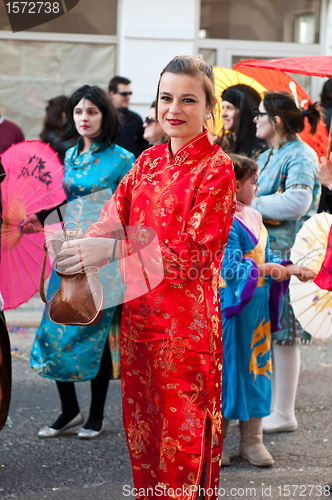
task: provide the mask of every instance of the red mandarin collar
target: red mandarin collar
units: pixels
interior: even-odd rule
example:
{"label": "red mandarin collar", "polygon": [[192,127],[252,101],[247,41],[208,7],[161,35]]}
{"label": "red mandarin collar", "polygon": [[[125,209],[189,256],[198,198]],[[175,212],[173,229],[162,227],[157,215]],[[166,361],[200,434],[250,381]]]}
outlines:
{"label": "red mandarin collar", "polygon": [[167,160],[168,164],[172,164],[177,166],[181,166],[185,161],[207,149],[213,144],[208,130],[204,127],[204,131],[198,136],[193,139],[178,150],[176,154],[172,157],[170,149],[171,138],[169,141],[167,147]]}
{"label": "red mandarin collar", "polygon": [[209,149],[213,144],[208,130],[204,128],[203,133],[196,137],[186,144],[172,157],[170,150],[170,140],[166,147],[166,153],[167,163],[163,165],[161,170],[152,161],[149,172],[144,175],[133,188],[134,191],[143,182],[155,182],[156,176],[162,174],[166,169],[176,170],[176,167],[181,167],[184,162],[189,160],[199,154]]}

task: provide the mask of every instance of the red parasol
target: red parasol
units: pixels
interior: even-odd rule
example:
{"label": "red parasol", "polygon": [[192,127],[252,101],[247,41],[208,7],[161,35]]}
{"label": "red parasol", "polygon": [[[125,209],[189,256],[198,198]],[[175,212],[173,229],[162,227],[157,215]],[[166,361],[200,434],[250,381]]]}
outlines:
{"label": "red parasol", "polygon": [[[252,60],[241,62],[242,66],[257,67],[273,70],[277,69],[281,71],[286,72],[310,75],[312,76],[327,77],[332,80],[332,56],[309,56],[305,57],[296,57],[265,60]],[[329,142],[326,156],[329,157],[331,151],[332,141],[332,121],[329,136]]]}
{"label": "red parasol", "polygon": [[[3,214],[0,273],[1,278],[0,287],[5,303],[5,309],[12,309],[29,300],[38,290],[44,254],[43,245],[45,237],[44,232],[29,234],[24,234],[22,230],[22,224],[28,215],[36,213],[44,209],[52,209],[67,198],[62,188],[63,176],[63,167],[56,153],[49,145],[39,141],[25,141],[12,146],[0,156],[6,173],[6,177],[2,184]],[[51,264],[48,262],[47,275],[51,272]]]}
{"label": "red parasol", "polygon": [[[273,70],[257,67],[250,67],[244,64],[255,60],[243,61],[237,64],[232,68],[254,79],[267,89],[270,90],[290,92],[289,82],[294,82],[299,100],[299,102],[306,100],[308,103],[311,102],[311,98],[297,82],[287,74],[279,70]],[[299,134],[303,141],[305,142],[315,150],[319,157],[326,155],[328,146],[329,138],[328,132],[326,128],[325,123],[321,120],[314,135],[310,133],[310,124],[305,120],[305,129]]]}
{"label": "red parasol", "polygon": [[277,69],[281,71],[286,72],[309,75],[313,76],[326,77],[330,78],[332,74],[332,56],[308,56],[304,57],[296,57],[262,60],[254,60],[242,61],[241,65],[245,66],[265,68],[266,69]]}

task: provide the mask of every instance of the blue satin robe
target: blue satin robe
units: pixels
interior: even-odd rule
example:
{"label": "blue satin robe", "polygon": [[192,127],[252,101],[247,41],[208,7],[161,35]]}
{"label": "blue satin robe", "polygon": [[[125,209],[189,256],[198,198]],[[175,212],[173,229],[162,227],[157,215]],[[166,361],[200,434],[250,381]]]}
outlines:
{"label": "blue satin robe", "polygon": [[[84,381],[94,379],[98,372],[103,350],[112,321],[116,305],[123,290],[121,284],[120,268],[116,262],[103,268],[98,274],[104,289],[105,307],[101,321],[96,325],[84,327],[79,327],[54,324],[49,317],[49,306],[47,305],[31,351],[31,366],[39,375],[61,381]],[[117,145],[110,147],[95,142],[88,151],[78,156],[78,152],[82,145],[81,139],[78,145],[68,150],[66,154],[64,168],[64,189],[67,195],[67,203],[64,221],[76,221],[84,233],[92,223],[98,221],[103,204],[109,200],[123,177],[131,168],[135,160],[134,155]],[[53,269],[50,280],[47,295],[47,300],[59,289],[60,279]]]}
{"label": "blue satin robe", "polygon": [[258,265],[270,262],[283,264],[287,262],[276,257],[269,248],[269,240],[266,228],[262,223],[259,241],[242,222],[235,218],[230,234],[222,265],[220,290],[223,333],[222,408],[223,416],[229,419],[247,421],[251,417],[263,417],[269,415],[271,410],[272,381],[271,346],[271,331],[278,330],[282,298],[288,287],[288,281],[279,283],[269,278],[259,277]]}

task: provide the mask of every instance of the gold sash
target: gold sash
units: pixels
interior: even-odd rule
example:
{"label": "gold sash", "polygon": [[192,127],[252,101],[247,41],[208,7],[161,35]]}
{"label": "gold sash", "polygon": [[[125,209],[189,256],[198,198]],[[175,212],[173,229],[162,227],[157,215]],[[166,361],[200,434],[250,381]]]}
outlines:
{"label": "gold sash", "polygon": [[[261,230],[259,240],[256,246],[248,253],[243,258],[250,258],[255,261],[257,265],[265,264],[265,253],[268,233],[266,227],[262,223]],[[264,276],[258,278],[257,288],[262,286],[265,284],[265,280]]]}
{"label": "gold sash", "polygon": [[[262,223],[261,230],[259,240],[256,246],[249,252],[242,257],[246,258],[250,258],[255,261],[257,265],[264,264],[265,262],[265,253],[268,233],[266,227]],[[258,278],[257,288],[262,286],[265,284],[265,280],[264,276]],[[220,275],[219,288],[225,288],[226,284],[223,278]]]}

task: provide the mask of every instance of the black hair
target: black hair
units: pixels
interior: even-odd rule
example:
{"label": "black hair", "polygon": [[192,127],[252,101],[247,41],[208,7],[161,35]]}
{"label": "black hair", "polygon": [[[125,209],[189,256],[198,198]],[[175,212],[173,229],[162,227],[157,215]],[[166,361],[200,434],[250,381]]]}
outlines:
{"label": "black hair", "polygon": [[320,103],[322,107],[328,108],[332,108],[332,81],[329,79],[324,83],[320,97],[321,97],[321,101]]}
{"label": "black hair", "polygon": [[256,162],[252,159],[244,155],[233,154],[229,154],[233,164],[236,180],[242,181],[254,175],[257,180],[258,177],[258,172],[259,168]]}
{"label": "black hair", "polygon": [[305,110],[297,107],[295,100],[292,94],[285,92],[267,91],[264,93],[263,104],[265,109],[272,124],[274,124],[273,117],[279,116],[288,134],[294,134],[303,131],[305,126],[305,118],[306,116],[311,127],[310,133],[313,134],[316,132],[317,126],[321,119],[321,109],[318,103],[309,103],[308,108]]}
{"label": "black hair", "polygon": [[202,76],[203,86],[206,96],[206,103],[210,110],[212,121],[215,122],[215,108],[216,104],[215,87],[215,79],[213,67],[207,63],[199,56],[176,56],[171,60],[161,72],[157,88],[156,107],[156,116],[158,116],[158,103],[160,83],[162,76],[167,72],[175,74],[185,74],[193,77]]}
{"label": "black hair", "polygon": [[54,131],[60,135],[64,134],[63,114],[65,110],[68,99],[68,97],[64,95],[60,95],[53,98],[48,101],[48,105],[46,107],[46,115],[44,121],[42,130],[39,137],[43,142],[47,142],[47,136],[50,131]]}
{"label": "black hair", "polygon": [[224,131],[219,142],[226,151],[231,151],[237,154],[240,153],[250,154],[257,144],[256,130],[256,126],[253,120],[254,116],[253,109],[258,107],[261,101],[261,96],[256,90],[249,86],[244,84],[236,84],[225,89],[222,95],[222,100],[229,101],[239,109],[239,117],[236,125],[235,136],[236,136],[235,141],[232,134]]}
{"label": "black hair", "polygon": [[128,85],[132,82],[127,78],[123,77],[116,75],[118,76],[115,76],[110,80],[108,88],[109,92],[112,91],[115,93],[117,93],[118,89],[118,85],[121,84],[126,85]]}
{"label": "black hair", "polygon": [[98,86],[94,86],[84,85],[75,91],[68,99],[66,110],[66,129],[65,140],[74,137],[77,133],[73,116],[74,109],[81,100],[82,99],[89,99],[102,112],[103,117],[100,135],[94,139],[97,142],[104,143],[108,146],[112,146],[119,136],[121,129],[121,121],[118,113],[109,96]]}

